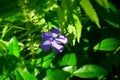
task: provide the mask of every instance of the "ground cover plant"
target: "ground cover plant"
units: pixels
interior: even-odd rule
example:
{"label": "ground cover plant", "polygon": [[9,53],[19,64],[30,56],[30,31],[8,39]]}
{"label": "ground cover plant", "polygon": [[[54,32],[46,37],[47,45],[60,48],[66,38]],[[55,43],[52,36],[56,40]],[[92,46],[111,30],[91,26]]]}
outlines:
{"label": "ground cover plant", "polygon": [[0,80],[120,80],[120,6],[120,0],[0,0]]}

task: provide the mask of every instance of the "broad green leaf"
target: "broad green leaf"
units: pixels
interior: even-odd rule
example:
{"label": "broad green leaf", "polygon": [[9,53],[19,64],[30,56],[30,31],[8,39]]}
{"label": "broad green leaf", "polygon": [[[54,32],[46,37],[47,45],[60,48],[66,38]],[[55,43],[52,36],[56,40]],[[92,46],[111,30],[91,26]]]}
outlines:
{"label": "broad green leaf", "polygon": [[17,39],[15,36],[11,38],[9,42],[8,48],[9,50],[9,54],[13,55],[17,57],[21,56],[20,55],[20,50]]}
{"label": "broad green leaf", "polygon": [[52,69],[54,70],[49,69],[48,71],[47,69],[47,76],[45,80],[67,80],[69,78],[70,74],[62,70],[56,69]]}
{"label": "broad green leaf", "polygon": [[[54,60],[54,53],[49,53],[49,54],[40,58],[36,60],[36,65],[38,66],[42,66],[40,67],[46,68],[50,67],[50,63],[51,65],[53,58]],[[43,54],[45,54],[44,52]],[[42,55],[42,54],[41,53],[41,55]]]}
{"label": "broad green leaf", "polygon": [[[22,76],[23,80],[37,80],[37,78],[33,75],[31,74],[26,70],[19,68],[17,68],[17,70],[20,76],[21,76],[20,79]],[[18,77],[18,74],[17,75]]]}
{"label": "broad green leaf", "polygon": [[100,23],[99,25],[99,20],[97,14],[90,1],[91,0],[81,0],[80,3],[80,4],[85,12],[89,17],[91,20],[92,21],[100,28],[101,28]]}
{"label": "broad green leaf", "polygon": [[76,69],[78,67],[74,66],[66,66],[61,70],[67,71],[65,72],[73,73]]}
{"label": "broad green leaf", "polygon": [[119,40],[115,38],[108,38],[106,39],[105,39],[98,43],[94,48],[96,50],[110,51],[115,50],[120,46],[120,40]]}
{"label": "broad green leaf", "polygon": [[77,15],[73,14],[73,19],[74,17],[75,21],[76,33],[77,41],[80,42],[81,33],[82,29],[82,25]]}
{"label": "broad green leaf", "polygon": [[95,65],[87,64],[89,65],[85,65],[81,67],[73,73],[73,75],[83,78],[97,78],[98,77],[107,75],[107,71],[103,68]]}
{"label": "broad green leaf", "polygon": [[23,80],[23,78],[18,71],[15,71],[16,80]]}
{"label": "broad green leaf", "polygon": [[109,11],[109,5],[108,0],[96,0],[96,1],[99,5],[103,7],[107,10]]}
{"label": "broad green leaf", "polygon": [[62,66],[68,65],[71,66],[69,65],[74,66],[78,63],[77,62],[75,53],[71,53],[64,55],[62,59],[60,60],[59,65]]}
{"label": "broad green leaf", "polygon": [[42,67],[47,68],[49,67],[54,57],[54,53],[50,53],[50,54],[42,58],[44,59],[42,60],[43,62],[42,63]]}

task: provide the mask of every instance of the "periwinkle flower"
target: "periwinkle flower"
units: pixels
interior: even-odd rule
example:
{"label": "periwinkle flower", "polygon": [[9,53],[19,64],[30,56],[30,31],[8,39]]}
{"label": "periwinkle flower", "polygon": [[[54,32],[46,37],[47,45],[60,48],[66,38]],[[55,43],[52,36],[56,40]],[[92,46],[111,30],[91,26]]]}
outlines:
{"label": "periwinkle flower", "polygon": [[64,48],[63,44],[67,44],[68,42],[68,40],[64,34],[60,35],[60,29],[51,28],[53,29],[50,30],[50,34],[49,32],[43,32],[42,35],[42,40],[44,41],[41,45],[41,49],[42,47],[43,51],[47,52],[46,51],[50,50],[51,46],[52,47],[55,53],[55,54],[60,53],[64,50]]}

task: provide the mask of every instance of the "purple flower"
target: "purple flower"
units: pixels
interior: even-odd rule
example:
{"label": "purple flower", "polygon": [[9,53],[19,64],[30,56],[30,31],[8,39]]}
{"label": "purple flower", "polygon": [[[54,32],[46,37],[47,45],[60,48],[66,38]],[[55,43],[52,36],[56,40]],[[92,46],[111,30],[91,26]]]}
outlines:
{"label": "purple flower", "polygon": [[68,40],[64,34],[62,35],[58,34],[60,33],[60,29],[54,29],[54,28],[50,30],[50,33],[46,32],[43,32],[42,35],[42,40],[44,41],[41,45],[41,49],[42,47],[43,51],[47,52],[46,51],[50,50],[50,47],[52,47],[55,53],[55,54],[60,53],[64,50],[64,46],[61,44],[67,44],[68,42]]}

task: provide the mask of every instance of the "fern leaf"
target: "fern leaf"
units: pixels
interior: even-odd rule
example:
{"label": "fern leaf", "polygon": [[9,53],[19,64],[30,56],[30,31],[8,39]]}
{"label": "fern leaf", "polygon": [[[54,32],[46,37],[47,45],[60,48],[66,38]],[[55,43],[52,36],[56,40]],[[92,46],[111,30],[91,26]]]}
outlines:
{"label": "fern leaf", "polygon": [[75,23],[76,31],[76,37],[78,42],[80,42],[81,33],[82,29],[82,25],[77,15],[73,14],[73,18],[75,19]]}
{"label": "fern leaf", "polygon": [[81,0],[80,3],[81,6],[85,12],[91,20],[93,22],[100,28],[101,28],[99,22],[99,20],[97,14],[90,1],[88,0]]}
{"label": "fern leaf", "polygon": [[68,34],[67,34],[70,44],[74,46],[76,41],[76,30],[74,26],[70,24],[69,23],[67,30],[68,28]]}
{"label": "fern leaf", "polygon": [[108,11],[109,11],[109,6],[110,8],[108,1],[109,0],[96,0],[96,1],[99,5],[103,7]]}

